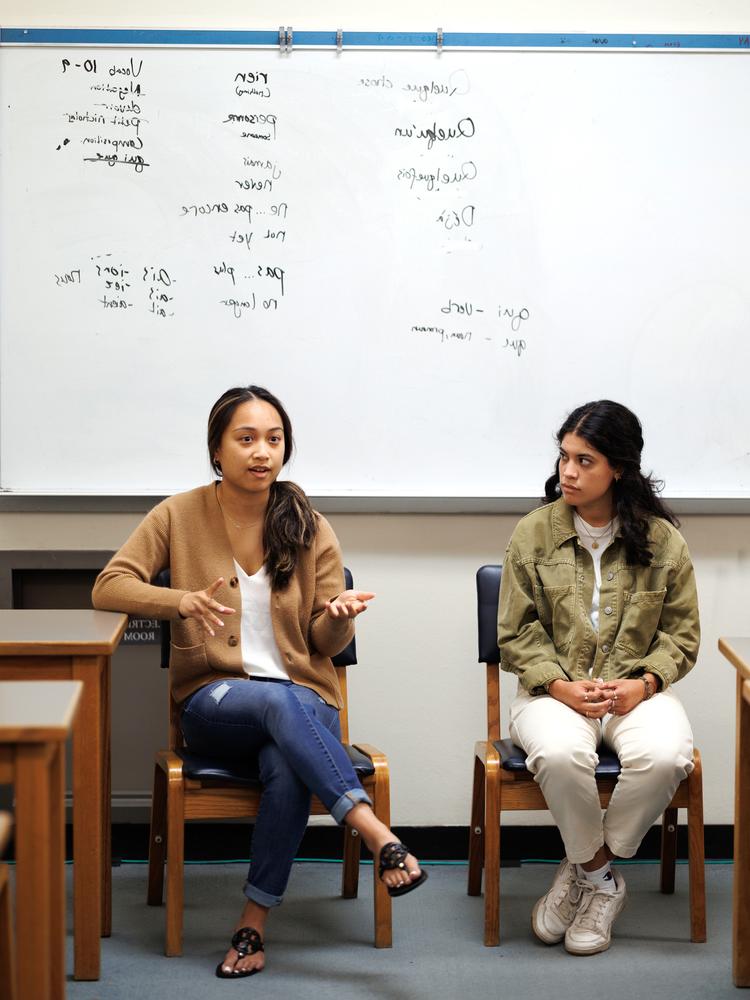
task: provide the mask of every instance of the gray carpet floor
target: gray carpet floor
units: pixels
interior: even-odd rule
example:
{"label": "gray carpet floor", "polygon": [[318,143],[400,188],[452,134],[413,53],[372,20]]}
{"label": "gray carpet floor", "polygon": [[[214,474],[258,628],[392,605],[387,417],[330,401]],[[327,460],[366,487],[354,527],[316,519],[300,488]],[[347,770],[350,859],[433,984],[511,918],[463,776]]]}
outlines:
{"label": "gray carpet floor", "polygon": [[[701,945],[689,942],[687,866],[678,866],[676,894],[670,897],[658,893],[658,867],[644,864],[622,866],[630,897],[617,923],[610,951],[587,958],[569,956],[561,946],[547,947],[535,940],[528,925],[533,901],[547,889],[555,869],[552,865],[528,864],[502,872],[501,946],[483,947],[483,899],[466,896],[466,865],[432,865],[428,882],[416,892],[394,902],[394,948],[380,951],[372,947],[372,868],[363,868],[359,900],[338,899],[339,865],[301,862],[295,866],[285,903],[272,915],[267,928],[267,964],[264,974],[228,983],[212,975],[228,944],[231,927],[241,907],[244,865],[195,865],[186,867],[184,955],[173,959],[163,957],[164,909],[145,906],[146,865],[125,865],[114,870],[113,937],[102,942],[102,979],[94,983],[68,981],[68,1000],[113,1000],[139,998],[206,1000],[240,995],[266,998],[319,997],[347,1000],[437,1000],[487,996],[534,1000],[633,1000],[652,996],[693,1000],[739,996],[731,981],[731,912],[732,866],[713,865],[707,868],[708,943]],[[69,925],[68,969],[72,969],[72,939]]]}

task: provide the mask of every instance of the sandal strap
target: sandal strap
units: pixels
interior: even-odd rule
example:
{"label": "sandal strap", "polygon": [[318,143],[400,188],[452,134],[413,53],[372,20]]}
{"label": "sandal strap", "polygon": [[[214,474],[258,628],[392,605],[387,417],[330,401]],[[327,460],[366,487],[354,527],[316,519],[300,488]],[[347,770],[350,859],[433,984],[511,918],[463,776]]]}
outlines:
{"label": "sandal strap", "polygon": [[400,842],[392,842],[383,846],[380,852],[379,865],[379,875],[381,878],[385,870],[406,869],[405,860],[410,852],[407,846]]}
{"label": "sandal strap", "polygon": [[261,937],[258,931],[251,927],[243,927],[236,931],[231,940],[232,947],[237,951],[240,958],[245,958],[248,954],[253,954],[264,951],[264,945]]}

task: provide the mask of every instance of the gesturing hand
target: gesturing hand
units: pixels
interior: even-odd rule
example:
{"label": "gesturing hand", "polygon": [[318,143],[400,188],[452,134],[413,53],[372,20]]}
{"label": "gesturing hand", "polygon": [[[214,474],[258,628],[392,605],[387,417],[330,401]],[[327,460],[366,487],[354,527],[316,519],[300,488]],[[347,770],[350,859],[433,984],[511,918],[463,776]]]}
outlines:
{"label": "gesturing hand", "polygon": [[612,710],[612,696],[609,689],[601,683],[588,680],[576,681],[564,681],[559,679],[552,682],[548,688],[548,693],[553,697],[587,718],[599,719]]}
{"label": "gesturing hand", "polygon": [[369,601],[375,597],[375,593],[351,590],[347,590],[340,594],[334,600],[326,602],[325,607],[330,618],[337,619],[354,618],[367,609]]}
{"label": "gesturing hand", "polygon": [[224,578],[218,578],[204,590],[186,593],[179,602],[178,611],[183,618],[191,618],[201,623],[203,630],[213,637],[215,633],[212,626],[223,627],[224,623],[217,615],[235,614],[235,610],[224,606],[213,599],[213,595],[224,583]]}

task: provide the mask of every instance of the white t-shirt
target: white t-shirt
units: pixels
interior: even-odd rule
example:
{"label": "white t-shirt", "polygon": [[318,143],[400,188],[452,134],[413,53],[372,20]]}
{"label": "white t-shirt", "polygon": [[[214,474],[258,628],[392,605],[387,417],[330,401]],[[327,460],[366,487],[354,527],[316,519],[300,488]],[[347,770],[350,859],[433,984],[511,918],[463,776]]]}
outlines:
{"label": "white t-shirt", "polygon": [[242,612],[241,617],[241,651],[244,671],[250,676],[289,680],[289,675],[284,666],[274,635],[271,614],[271,589],[265,565],[250,577],[234,559],[235,567],[240,587]]}
{"label": "white t-shirt", "polygon": [[[612,542],[619,526],[619,519],[615,518],[605,527],[601,526],[595,527],[589,524],[574,511],[574,525],[578,533],[581,544],[592,556],[594,567],[595,579],[590,612],[590,619],[594,630],[598,632],[599,626],[599,605],[601,582],[601,561],[602,555]],[[592,547],[596,540],[598,548]]]}

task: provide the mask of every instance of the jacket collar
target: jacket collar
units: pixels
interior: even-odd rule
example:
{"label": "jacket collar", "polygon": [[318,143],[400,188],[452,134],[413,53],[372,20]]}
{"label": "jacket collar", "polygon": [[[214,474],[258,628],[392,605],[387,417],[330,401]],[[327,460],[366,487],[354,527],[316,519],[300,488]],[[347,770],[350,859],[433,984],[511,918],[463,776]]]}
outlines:
{"label": "jacket collar", "polygon": [[578,536],[574,525],[573,516],[573,508],[567,504],[563,497],[553,502],[552,507],[552,516],[551,521],[554,546],[559,547],[570,538]]}
{"label": "jacket collar", "polygon": [[[551,504],[552,512],[552,531],[554,544],[558,548],[572,537],[578,537],[574,522],[574,508],[567,504],[563,497]],[[617,538],[621,536],[621,530],[619,525],[614,537]]]}

